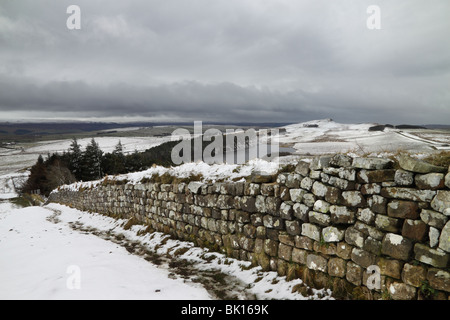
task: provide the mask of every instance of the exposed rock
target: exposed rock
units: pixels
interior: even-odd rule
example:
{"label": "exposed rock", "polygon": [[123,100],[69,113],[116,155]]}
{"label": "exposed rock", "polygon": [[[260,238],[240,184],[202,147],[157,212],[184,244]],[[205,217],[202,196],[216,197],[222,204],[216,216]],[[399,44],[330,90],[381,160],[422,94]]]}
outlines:
{"label": "exposed rock", "polygon": [[314,223],[319,225],[322,226],[326,226],[330,225],[331,221],[331,217],[329,215],[318,212],[313,211],[309,211],[308,217],[310,223]]}
{"label": "exposed rock", "polygon": [[331,159],[329,163],[330,166],[337,167],[349,167],[352,165],[353,159],[353,158],[347,155],[339,154],[335,154]]}
{"label": "exposed rock", "polygon": [[419,190],[411,188],[391,187],[386,187],[381,189],[381,195],[389,198],[400,199],[415,201],[420,201],[427,202],[431,201],[436,194],[436,191],[428,190]]}
{"label": "exposed rock", "polygon": [[317,156],[316,158],[315,156],[310,164],[310,169],[312,170],[316,170],[321,169],[325,167],[328,167],[332,158],[332,156]]}
{"label": "exposed rock", "polygon": [[438,246],[439,242],[440,233],[439,229],[433,228],[435,227],[431,227],[430,226],[428,235],[429,237],[429,246],[432,248],[434,248]]}
{"label": "exposed rock", "polygon": [[415,298],[416,294],[416,288],[412,286],[406,284],[404,283],[394,282],[389,285],[389,289],[388,289],[390,296],[393,300],[411,300]]}
{"label": "exposed rock", "polygon": [[310,169],[310,163],[303,161],[299,161],[295,169],[295,172],[298,173],[303,176],[308,176]]}
{"label": "exposed rock", "polygon": [[352,166],[358,168],[362,169],[375,170],[387,169],[393,166],[393,161],[389,159],[377,158],[354,158],[353,161]]}
{"label": "exposed rock", "polygon": [[427,276],[430,286],[438,290],[447,291],[445,292],[450,292],[450,273],[447,271],[431,268],[428,271]]}
{"label": "exposed rock", "polygon": [[362,248],[364,244],[364,240],[365,238],[363,234],[359,231],[352,227],[350,227],[346,229],[345,234],[345,242],[346,242],[351,245],[358,246],[356,247]]}
{"label": "exposed rock", "polygon": [[302,189],[290,189],[289,191],[291,200],[295,202],[300,202],[303,200],[303,196],[308,192]]}
{"label": "exposed rock", "polygon": [[439,248],[449,253],[450,253],[450,221],[448,222],[447,222],[443,229],[442,229],[439,241]]}
{"label": "exposed rock", "polygon": [[329,275],[335,277],[344,278],[346,273],[346,266],[347,262],[343,259],[335,257],[329,259],[327,268],[328,272]]}
{"label": "exposed rock", "polygon": [[313,254],[308,254],[307,257],[307,262],[306,264],[309,269],[314,270],[325,272],[327,271],[327,267],[328,263],[326,259],[323,257],[319,255]]}
{"label": "exposed rock", "polygon": [[399,218],[414,219],[418,218],[419,214],[419,208],[417,202],[397,200],[395,200],[388,203],[387,212],[390,217]]}
{"label": "exposed rock", "polygon": [[419,287],[423,285],[423,284],[426,279],[426,273],[427,275],[426,269],[422,266],[419,265],[417,266],[407,263],[406,263],[403,268],[402,275],[401,274],[402,280],[403,282],[407,284],[415,287]]}
{"label": "exposed rock", "polygon": [[424,161],[418,160],[405,155],[403,155],[399,157],[399,163],[401,168],[408,171],[419,173],[426,173],[437,172],[439,173],[446,172],[446,168],[433,165],[428,163]]}
{"label": "exposed rock", "polygon": [[394,181],[395,171],[394,169],[385,169],[383,170],[362,170],[358,173],[357,177],[358,182],[363,183],[377,183],[390,181]]}
{"label": "exposed rock", "polygon": [[426,264],[431,265],[435,267],[446,268],[448,264],[449,260],[449,254],[444,252],[433,249],[423,244],[416,243],[414,247],[415,259]]}
{"label": "exposed rock", "polygon": [[439,212],[443,213],[447,216],[450,216],[450,191],[444,190],[438,190],[436,195],[431,202],[431,207],[435,210]]}
{"label": "exposed rock", "polygon": [[301,220],[305,222],[308,222],[308,212],[310,211],[309,207],[302,203],[295,203],[293,206],[293,214],[296,218]]}
{"label": "exposed rock", "polygon": [[398,170],[396,170],[394,178],[395,183],[400,186],[411,186],[414,182],[414,173],[400,169]]}
{"label": "exposed rock", "polygon": [[415,241],[424,241],[425,238],[427,234],[428,229],[426,224],[422,221],[421,220],[417,220],[405,219],[402,230],[402,236],[411,239]]}
{"label": "exposed rock", "polygon": [[353,209],[349,209],[348,207],[344,206],[331,205],[330,208],[331,219],[333,223],[340,224],[349,224],[354,223],[355,219],[355,213]]}
{"label": "exposed rock", "polygon": [[365,205],[366,201],[363,195],[358,191],[343,191],[342,194],[343,204],[347,206],[354,207],[361,207]]}
{"label": "exposed rock", "polygon": [[345,232],[344,231],[332,226],[328,227],[326,227],[322,229],[322,236],[324,241],[327,242],[340,242],[344,237]]}
{"label": "exposed rock", "polygon": [[413,242],[406,238],[396,234],[391,233],[387,233],[383,239],[382,244],[382,254],[390,256],[396,259],[407,261],[410,256],[412,252],[413,246]]}
{"label": "exposed rock", "polygon": [[303,223],[302,226],[302,231],[301,233],[302,235],[314,240],[319,241],[320,241],[321,231],[321,229],[317,226],[313,224],[309,223]]}
{"label": "exposed rock", "polygon": [[430,174],[417,175],[415,176],[415,180],[416,186],[420,189],[428,189],[435,190],[444,188],[444,174],[440,173],[428,173]]}
{"label": "exposed rock", "polygon": [[442,229],[448,220],[448,217],[441,213],[431,210],[426,209],[422,209],[420,216],[423,221],[429,225],[435,227],[439,229]]}
{"label": "exposed rock", "polygon": [[398,219],[390,217],[380,214],[379,213],[376,217],[375,222],[375,226],[379,229],[388,232],[398,232],[400,229],[401,221]]}

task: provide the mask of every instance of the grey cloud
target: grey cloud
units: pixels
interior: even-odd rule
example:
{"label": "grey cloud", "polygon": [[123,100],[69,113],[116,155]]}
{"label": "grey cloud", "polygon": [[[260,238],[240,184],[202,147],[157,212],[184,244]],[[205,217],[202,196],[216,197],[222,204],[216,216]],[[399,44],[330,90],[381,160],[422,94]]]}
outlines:
{"label": "grey cloud", "polygon": [[450,6],[447,0],[435,0],[432,5],[419,0],[377,1],[382,10],[382,30],[370,31],[365,27],[366,9],[373,1],[359,0],[332,2],[325,0],[277,0],[261,2],[256,0],[150,1],[143,0],[121,1],[76,1],[82,10],[82,30],[70,32],[65,26],[67,1],[35,0],[2,1],[0,10],[0,116],[39,110],[47,115],[56,114],[72,118],[90,116],[101,118],[124,115],[131,116],[230,121],[300,121],[317,118],[330,117],[343,121],[415,122],[419,123],[448,121],[450,99],[447,85],[450,81],[450,44],[447,40],[450,23],[446,16]]}

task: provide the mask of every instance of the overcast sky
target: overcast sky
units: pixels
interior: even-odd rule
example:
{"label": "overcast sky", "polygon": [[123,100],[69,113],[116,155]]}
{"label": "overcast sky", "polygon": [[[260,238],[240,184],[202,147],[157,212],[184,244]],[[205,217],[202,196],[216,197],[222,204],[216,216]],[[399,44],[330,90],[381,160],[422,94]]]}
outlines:
{"label": "overcast sky", "polygon": [[[450,124],[450,0],[339,0],[94,0],[0,0],[0,120],[51,118],[125,121],[130,120],[170,120],[298,122],[329,117],[340,122],[376,122],[383,123]],[[73,3],[81,8],[81,30],[68,30],[66,8]],[[381,30],[369,30],[365,24],[370,15],[366,11],[369,5],[378,5],[381,10]]]}

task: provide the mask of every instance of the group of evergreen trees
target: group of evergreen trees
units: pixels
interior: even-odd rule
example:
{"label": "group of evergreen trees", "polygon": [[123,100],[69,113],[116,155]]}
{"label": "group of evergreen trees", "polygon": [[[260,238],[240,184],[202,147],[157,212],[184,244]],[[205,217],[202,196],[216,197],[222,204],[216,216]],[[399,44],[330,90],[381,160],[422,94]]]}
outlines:
{"label": "group of evergreen trees", "polygon": [[31,168],[29,178],[22,187],[22,192],[27,193],[32,193],[38,190],[42,194],[47,195],[54,189],[63,184],[67,184],[79,181],[87,181],[100,179],[106,175],[113,175],[145,170],[154,164],[166,166],[174,165],[171,159],[171,151],[173,147],[177,142],[167,142],[142,152],[135,151],[130,154],[125,154],[120,139],[111,153],[104,153],[93,137],[90,142],[83,151],[76,138],[73,138],[68,151],[61,154],[55,153],[51,155],[49,154],[45,160],[40,155],[35,165]]}

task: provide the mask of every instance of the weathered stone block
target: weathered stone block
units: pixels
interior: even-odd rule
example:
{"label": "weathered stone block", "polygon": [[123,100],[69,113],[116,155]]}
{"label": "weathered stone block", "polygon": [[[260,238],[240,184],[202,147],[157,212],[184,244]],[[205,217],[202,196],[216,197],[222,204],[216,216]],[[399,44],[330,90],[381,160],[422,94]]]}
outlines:
{"label": "weathered stone block", "polygon": [[337,244],[336,251],[336,255],[341,258],[346,260],[350,259],[351,255],[351,252],[353,247],[349,244],[347,243],[342,241]]}
{"label": "weathered stone block", "polygon": [[353,158],[347,155],[341,154],[336,154],[335,156],[334,154],[330,160],[329,165],[335,167],[348,167],[352,166],[353,160]]}
{"label": "weathered stone block", "polygon": [[368,208],[363,208],[365,209],[358,209],[358,211],[356,215],[357,219],[365,223],[370,225],[374,223],[376,216],[377,215]]}
{"label": "weathered stone block", "polygon": [[365,195],[369,195],[378,194],[381,192],[381,187],[379,184],[373,183],[368,183],[370,184],[366,184],[362,185],[361,190],[361,194]]}
{"label": "weathered stone block", "polygon": [[339,170],[339,174],[338,174],[341,179],[344,179],[350,181],[356,181],[356,170],[351,168],[340,168]]}
{"label": "weathered stone block", "polygon": [[261,185],[261,189],[260,191],[261,195],[266,196],[274,196],[275,188],[275,183],[264,183],[262,184]]}
{"label": "weathered stone block", "polygon": [[444,174],[440,173],[428,173],[430,174],[417,175],[415,176],[415,180],[416,186],[420,189],[428,189],[435,190],[444,188]]}
{"label": "weathered stone block", "polygon": [[421,210],[420,216],[422,220],[423,221],[429,225],[436,228],[441,229],[443,228],[448,220],[448,217],[443,214],[436,211],[424,209]]}
{"label": "weathered stone block", "polygon": [[313,193],[308,193],[303,196],[303,203],[307,206],[312,208],[316,200],[316,198]]}
{"label": "weathered stone block", "polygon": [[289,173],[287,176],[285,185],[289,188],[299,188],[300,184],[301,177],[299,174],[295,173]]}
{"label": "weathered stone block", "polygon": [[318,225],[322,226],[326,226],[330,225],[331,221],[331,217],[329,215],[318,212],[313,211],[309,211],[308,215],[308,219],[310,223],[318,224]]}
{"label": "weathered stone block", "polygon": [[309,207],[302,203],[295,203],[293,206],[293,214],[296,218],[301,220],[305,222],[308,222],[308,212],[310,211]]}
{"label": "weathered stone block", "polygon": [[291,260],[293,247],[280,243],[279,246],[278,253],[278,257],[284,260],[289,261]]}
{"label": "weathered stone block", "polygon": [[354,227],[350,227],[346,229],[344,237],[346,242],[351,245],[358,246],[356,247],[362,248],[364,244],[365,236],[364,234],[354,228]]}
{"label": "weathered stone block", "polygon": [[381,253],[390,256],[396,259],[407,261],[412,253],[413,246],[413,242],[409,239],[403,237],[399,235],[391,233],[387,233],[383,239],[382,244],[382,248]]}
{"label": "weathered stone block", "polygon": [[358,191],[346,191],[342,192],[342,200],[343,200],[342,204],[346,206],[353,207],[362,207],[366,205],[366,201],[363,195]]}
{"label": "weathered stone block", "polygon": [[428,271],[427,276],[430,286],[438,290],[449,292],[450,292],[450,273],[447,271],[431,268]]}
{"label": "weathered stone block", "polygon": [[403,262],[402,262],[398,260],[390,259],[391,258],[378,257],[377,260],[376,264],[380,269],[380,274],[383,275],[393,278],[398,279],[402,278],[401,277],[401,273],[403,265]]}
{"label": "weathered stone block", "polygon": [[444,252],[433,249],[423,244],[416,243],[414,247],[415,259],[426,264],[428,264],[438,268],[443,268],[447,267],[449,260],[449,254]]}
{"label": "weathered stone block", "polygon": [[439,229],[433,228],[435,227],[431,227],[430,226],[428,235],[429,237],[429,246],[432,248],[434,248],[438,246],[439,242],[440,233]]}
{"label": "weathered stone block", "polygon": [[303,176],[307,176],[309,174],[310,168],[310,163],[303,161],[299,161],[295,169],[295,172]]}
{"label": "weathered stone block", "polygon": [[314,240],[319,241],[320,241],[321,231],[320,227],[310,223],[303,223],[302,226],[302,231],[301,233],[302,235]]}
{"label": "weathered stone block", "polygon": [[384,197],[377,195],[373,195],[375,196],[370,197],[367,202],[368,205],[373,212],[382,214],[386,214],[387,199],[384,198]]}
{"label": "weathered stone block", "polygon": [[355,219],[355,213],[353,209],[349,209],[348,207],[344,206],[331,205],[330,207],[331,221],[336,224],[350,224],[354,223]]}
{"label": "weathered stone block", "polygon": [[306,265],[307,260],[306,259],[307,255],[307,251],[302,249],[297,248],[293,248],[292,253],[292,261],[301,265]]}
{"label": "weathered stone block", "polygon": [[418,190],[413,188],[393,187],[386,187],[381,189],[381,194],[382,196],[390,198],[408,200],[415,201],[430,202],[436,194],[436,191],[430,190]]}
{"label": "weathered stone block", "polygon": [[416,287],[421,287],[426,279],[427,270],[426,272],[426,270],[423,266],[419,265],[416,266],[411,264],[406,263],[403,268],[402,275],[401,274],[402,280],[403,282],[407,284]]}
{"label": "weathered stone block", "polygon": [[450,221],[446,223],[446,224],[442,230],[441,233],[439,240],[439,247],[440,249],[445,251],[448,253],[450,253]]}
{"label": "weathered stone block", "polygon": [[278,249],[279,245],[278,241],[277,241],[270,239],[266,239],[264,242],[264,252],[268,255],[272,257],[274,257],[278,256]]}
{"label": "weathered stone block", "polygon": [[301,229],[299,221],[295,220],[293,221],[287,221],[285,222],[286,226],[286,230],[288,234],[293,235],[300,235],[301,233]]}
{"label": "weathered stone block", "polygon": [[266,213],[267,210],[266,205],[266,196],[261,195],[257,195],[256,197],[255,204],[256,211],[259,213]]}
{"label": "weathered stone block", "polygon": [[362,280],[363,268],[357,264],[351,261],[347,262],[347,268],[346,277],[347,281],[357,286],[359,286],[362,284]]}
{"label": "weathered stone block", "polygon": [[279,216],[279,209],[281,205],[282,201],[280,198],[276,197],[272,197],[268,196],[265,201],[266,205],[265,207],[267,213],[277,216]]}
{"label": "weathered stone block", "polygon": [[319,255],[313,254],[308,254],[307,257],[306,265],[309,269],[314,270],[325,272],[327,271],[327,266],[328,264],[327,259]]}
{"label": "weathered stone block", "polygon": [[295,243],[295,247],[302,249],[308,250],[312,250],[313,248],[313,241],[311,238],[304,236],[296,236],[294,239]]}
{"label": "weathered stone block", "polygon": [[330,162],[332,158],[332,156],[316,156],[318,157],[314,157],[310,164],[310,167],[308,167],[312,170],[317,170],[321,169],[325,167],[328,167]]}
{"label": "weathered stone block", "polygon": [[395,183],[400,186],[411,186],[414,182],[414,173],[400,169],[398,171],[397,169],[394,178]]}
{"label": "weathered stone block", "polygon": [[431,203],[431,207],[435,210],[444,214],[447,216],[450,216],[450,191],[444,190],[438,190],[435,197],[433,199]]}
{"label": "weathered stone block", "polygon": [[199,194],[200,190],[201,192],[201,187],[205,184],[201,182],[191,181],[188,185],[187,187],[190,192],[194,194]]}
{"label": "weathered stone block", "polygon": [[423,241],[427,235],[428,229],[427,225],[422,221],[421,220],[417,220],[405,219],[402,230],[402,236],[411,239],[415,241]]}
{"label": "weathered stone block", "polygon": [[280,206],[280,217],[287,220],[292,220],[293,211],[292,204],[294,203],[290,202],[283,202]]}
{"label": "weathered stone block", "polygon": [[401,168],[408,171],[419,173],[444,172],[446,172],[446,168],[437,166],[427,163],[427,162],[415,159],[408,156],[403,155],[399,157],[399,163]]}
{"label": "weathered stone block", "polygon": [[327,186],[321,183],[321,182],[315,181],[312,187],[312,193],[317,196],[320,197],[325,197],[325,194],[326,196],[328,190]]}
{"label": "weathered stone block", "polygon": [[300,184],[300,188],[304,189],[308,191],[310,191],[314,182],[314,180],[309,177],[305,177],[301,180]]}
{"label": "weathered stone block", "polygon": [[284,224],[283,220],[279,217],[277,217],[270,215],[267,215],[263,216],[263,225],[267,228],[275,229],[280,230],[284,229]]}
{"label": "weathered stone block", "polygon": [[330,208],[330,204],[325,201],[321,200],[317,200],[314,204],[313,210],[319,212],[324,213],[328,213]]}
{"label": "weathered stone block", "polygon": [[372,254],[359,248],[353,248],[351,255],[351,260],[362,267],[365,268],[375,263],[375,255]]}
{"label": "weathered stone block", "polygon": [[393,300],[410,300],[415,299],[416,295],[416,288],[412,286],[406,284],[404,283],[394,282],[389,285],[389,289],[388,289],[390,296]]}
{"label": "weathered stone block", "polygon": [[378,214],[376,217],[375,222],[375,226],[379,229],[388,232],[392,232],[397,233],[400,229],[401,224],[401,220],[382,215],[383,214]]}
{"label": "weathered stone block", "polygon": [[417,219],[419,215],[419,207],[417,202],[410,201],[396,200],[395,200],[388,203],[387,212],[390,217],[399,218],[413,219]]}
{"label": "weathered stone block", "polygon": [[357,175],[357,181],[360,183],[378,183],[390,181],[394,181],[395,174],[395,170],[393,169],[386,169],[384,170],[361,170]]}
{"label": "weathered stone block", "polygon": [[353,161],[352,166],[356,168],[372,170],[376,170],[387,169],[393,166],[393,161],[389,159],[388,159],[368,157],[366,158],[354,158]]}
{"label": "weathered stone block", "polygon": [[381,241],[375,239],[369,236],[365,240],[363,248],[366,251],[375,255],[380,255],[381,253]]}
{"label": "weathered stone block", "polygon": [[322,229],[322,236],[324,241],[327,242],[339,242],[343,240],[345,233],[345,231],[332,226],[328,227],[326,227]]}
{"label": "weathered stone block", "polygon": [[300,202],[303,200],[303,196],[307,193],[309,193],[305,190],[301,189],[290,189],[289,191],[291,200],[295,202]]}
{"label": "weathered stone block", "polygon": [[344,278],[346,274],[346,266],[347,262],[343,259],[335,257],[329,259],[327,268],[328,272],[329,275],[335,277]]}

